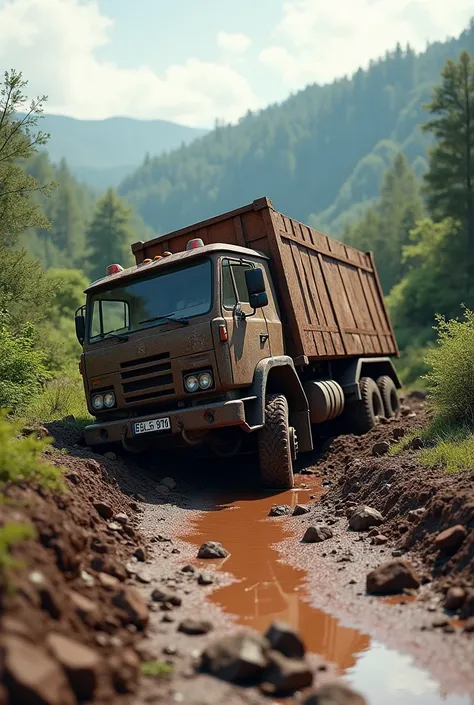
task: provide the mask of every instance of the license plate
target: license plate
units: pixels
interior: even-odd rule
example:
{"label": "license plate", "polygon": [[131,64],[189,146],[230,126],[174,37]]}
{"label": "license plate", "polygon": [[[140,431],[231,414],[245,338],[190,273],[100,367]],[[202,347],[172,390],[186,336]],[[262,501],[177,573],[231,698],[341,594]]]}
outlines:
{"label": "license plate", "polygon": [[171,429],[170,417],[165,417],[163,418],[153,419],[141,422],[137,422],[133,424],[133,428],[134,434],[138,434],[150,432],[154,432],[167,430]]}

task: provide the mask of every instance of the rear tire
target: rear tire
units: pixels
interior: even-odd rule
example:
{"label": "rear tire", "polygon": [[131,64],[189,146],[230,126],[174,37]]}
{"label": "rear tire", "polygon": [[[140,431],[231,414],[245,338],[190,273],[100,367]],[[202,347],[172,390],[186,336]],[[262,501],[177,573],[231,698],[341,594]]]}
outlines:
{"label": "rear tire", "polygon": [[293,428],[289,426],[289,419],[288,404],[285,395],[274,394],[266,396],[265,417],[265,425],[258,433],[258,445],[261,479],[262,486],[269,489],[290,489],[294,487],[293,462],[297,452],[297,443],[296,434]]}
{"label": "rear tire", "polygon": [[400,411],[400,401],[396,387],[391,377],[385,375],[378,378],[376,383],[379,389],[382,399],[386,418],[393,418],[399,415]]}
{"label": "rear tire", "polygon": [[369,377],[362,377],[359,382],[361,400],[355,402],[351,402],[347,407],[347,423],[349,432],[353,433],[357,435],[362,435],[370,431],[378,422],[380,417],[384,415],[384,407],[380,391],[377,385],[373,379]]}

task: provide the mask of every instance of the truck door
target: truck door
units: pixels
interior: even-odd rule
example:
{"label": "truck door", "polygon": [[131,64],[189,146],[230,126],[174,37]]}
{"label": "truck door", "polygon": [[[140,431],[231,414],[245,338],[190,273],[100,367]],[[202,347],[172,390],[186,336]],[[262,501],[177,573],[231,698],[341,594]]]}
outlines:
{"label": "truck door", "polygon": [[248,385],[252,382],[256,365],[261,359],[271,356],[268,329],[263,309],[258,309],[255,314],[244,319],[239,316],[239,309],[246,314],[253,314],[248,302],[248,295],[245,277],[245,270],[258,266],[254,263],[239,259],[224,258],[221,262],[221,295],[222,315],[226,321],[233,372],[234,385]]}

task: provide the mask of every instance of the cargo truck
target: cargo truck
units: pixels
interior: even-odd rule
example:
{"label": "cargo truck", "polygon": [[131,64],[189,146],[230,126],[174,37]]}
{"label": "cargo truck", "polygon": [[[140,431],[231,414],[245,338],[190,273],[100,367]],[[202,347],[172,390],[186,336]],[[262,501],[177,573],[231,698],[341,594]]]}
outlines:
{"label": "cargo truck", "polygon": [[362,253],[276,211],[268,198],[261,198],[251,204],[151,240],[131,245],[136,264],[128,269],[115,262],[107,268],[106,276],[86,288],[86,304],[75,313],[76,335],[83,348],[80,365],[88,407],[96,421],[85,428],[85,441],[91,446],[118,443],[131,452],[180,446],[206,446],[222,457],[250,450],[258,453],[261,486],[282,489],[293,487],[293,466],[298,452],[310,452],[319,427],[340,417],[347,432],[362,434],[369,431],[380,418],[398,415],[400,381],[390,358],[400,355],[371,253]]}

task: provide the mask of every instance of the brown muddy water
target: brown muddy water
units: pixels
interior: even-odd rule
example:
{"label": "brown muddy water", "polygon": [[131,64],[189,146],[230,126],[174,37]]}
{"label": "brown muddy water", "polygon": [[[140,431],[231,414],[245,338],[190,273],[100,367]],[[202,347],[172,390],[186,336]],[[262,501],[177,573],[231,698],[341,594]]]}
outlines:
{"label": "brown muddy water", "polygon": [[[219,540],[231,554],[228,558],[212,562],[213,567],[232,574],[238,581],[217,589],[210,598],[226,612],[236,616],[240,624],[263,632],[273,620],[285,621],[300,632],[309,651],[321,655],[338,666],[343,677],[367,698],[369,705],[377,705],[382,702],[386,705],[471,705],[472,701],[469,696],[444,694],[430,674],[414,665],[411,657],[388,648],[360,631],[344,626],[335,616],[313,607],[305,599],[305,572],[283,563],[273,546],[291,535],[291,531],[284,529],[285,521],[266,518],[273,504],[288,504],[293,507],[298,503],[308,503],[311,494],[319,492],[318,480],[299,477],[300,487],[278,495],[248,494],[241,493],[239,499],[221,494],[212,498],[215,504],[213,510],[202,512],[194,524],[192,531],[180,538],[193,544],[209,540]],[[195,561],[209,569],[209,562]]]}

